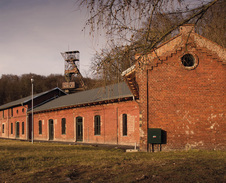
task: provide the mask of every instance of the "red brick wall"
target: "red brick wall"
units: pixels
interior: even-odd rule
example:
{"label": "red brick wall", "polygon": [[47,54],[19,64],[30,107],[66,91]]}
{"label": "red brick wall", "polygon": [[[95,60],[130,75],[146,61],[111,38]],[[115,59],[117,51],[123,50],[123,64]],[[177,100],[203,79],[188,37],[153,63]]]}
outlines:
{"label": "red brick wall", "polygon": [[[26,114],[27,110],[27,106],[20,106],[12,108],[13,111],[13,115],[12,116],[11,108],[9,109],[4,110],[4,119],[3,117],[3,113],[1,110],[0,117],[0,137],[5,138],[17,139],[21,139],[26,140],[27,138],[27,116]],[[19,124],[19,137],[16,137],[16,125],[17,121]],[[24,122],[24,134],[22,134],[22,122]],[[11,135],[11,122],[13,125],[13,132]],[[2,126],[4,123],[4,134],[3,131],[3,126]]]}
{"label": "red brick wall", "polygon": [[[4,110],[4,117],[3,115],[3,111],[0,111],[0,137],[5,137],[3,138],[8,137],[8,122],[7,124],[8,120],[8,110]],[[3,124],[4,126],[4,134],[3,131]]]}
{"label": "red brick wall", "polygon": [[148,93],[147,86],[147,68],[146,68],[142,66],[141,68],[138,68],[138,72],[136,74],[136,78],[139,88],[139,101],[138,99],[140,113],[139,116],[139,124],[140,142],[140,148],[142,151],[146,151],[147,149],[147,136],[148,122],[148,118],[147,95],[147,91]]}
{"label": "red brick wall", "polygon": [[[31,120],[31,113],[28,118],[27,115],[27,111],[28,107],[30,110],[31,106],[31,100],[27,105],[14,107],[7,109],[4,110],[4,118],[3,115],[3,111],[0,111],[0,137],[5,138],[18,139],[22,139],[27,140],[31,138],[31,125],[32,127]],[[40,97],[34,98],[34,107],[40,104],[56,97],[56,96],[60,96],[65,95],[65,94],[58,90],[54,90],[45,94]],[[16,123],[19,122],[19,137],[16,137]],[[24,134],[22,134],[22,122],[24,122]],[[13,132],[11,135],[11,122],[13,125]],[[4,125],[4,133],[2,132],[3,130],[3,123]],[[24,109],[24,112],[21,110]],[[13,113],[12,111],[13,109]]]}
{"label": "red brick wall", "polygon": [[[93,143],[116,144],[134,145],[139,143],[139,118],[138,120],[139,112],[138,104],[134,101],[127,101],[129,102],[124,102],[109,104],[78,108],[61,110],[57,111],[42,113],[38,113],[34,115],[34,140],[49,140],[48,122],[49,118],[54,120],[54,141],[76,141],[76,134],[75,130],[76,128],[75,121],[76,117],[81,116],[83,119],[83,143]],[[101,135],[94,135],[94,115],[101,115]],[[128,132],[127,136],[122,136],[122,114],[126,113],[128,118]],[[64,135],[61,134],[61,119],[66,117],[66,134]],[[42,134],[39,134],[38,120],[42,120]]]}
{"label": "red brick wall", "polygon": [[[187,70],[181,63],[180,59],[183,54],[183,49],[161,63],[157,67],[149,68],[148,77],[148,83],[145,78],[147,74],[145,75],[146,69],[136,75],[140,90],[140,106],[142,114],[142,122],[143,124],[140,130],[145,132],[141,139],[141,148],[143,151],[147,147],[146,128],[161,128],[167,132],[167,144],[163,145],[163,149],[205,148],[206,149],[224,149],[225,147],[226,132],[225,125],[225,92],[226,80],[225,65],[218,61],[216,55],[206,50],[199,49],[199,51],[192,49],[191,53],[196,55],[199,60],[198,66],[193,70]],[[145,90],[148,84],[148,101]],[[145,123],[148,119],[148,124]]]}

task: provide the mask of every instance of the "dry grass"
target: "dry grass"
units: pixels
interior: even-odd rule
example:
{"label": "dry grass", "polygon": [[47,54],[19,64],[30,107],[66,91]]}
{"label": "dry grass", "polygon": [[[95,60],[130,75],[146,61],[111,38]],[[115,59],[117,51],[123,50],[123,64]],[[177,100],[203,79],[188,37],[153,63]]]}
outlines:
{"label": "dry grass", "polygon": [[225,161],[226,153],[223,151],[200,151],[196,150],[179,152],[135,153],[126,153],[122,150],[96,147],[90,146],[66,145],[61,144],[41,143],[36,143],[32,144],[28,142],[24,142],[9,140],[0,140],[0,182],[225,182]]}

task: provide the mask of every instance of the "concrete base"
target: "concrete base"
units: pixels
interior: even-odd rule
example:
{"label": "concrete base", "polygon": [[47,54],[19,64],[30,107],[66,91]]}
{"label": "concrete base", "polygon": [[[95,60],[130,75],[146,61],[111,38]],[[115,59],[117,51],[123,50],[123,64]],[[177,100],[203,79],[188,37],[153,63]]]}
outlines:
{"label": "concrete base", "polygon": [[127,149],[126,152],[138,152],[138,149]]}

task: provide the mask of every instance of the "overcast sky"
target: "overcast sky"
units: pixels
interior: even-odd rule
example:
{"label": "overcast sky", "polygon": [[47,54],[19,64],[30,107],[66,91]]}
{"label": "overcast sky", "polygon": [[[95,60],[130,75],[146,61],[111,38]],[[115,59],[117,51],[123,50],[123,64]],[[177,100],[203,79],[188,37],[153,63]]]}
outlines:
{"label": "overcast sky", "polygon": [[87,17],[86,10],[79,11],[75,0],[0,0],[0,78],[2,74],[14,74],[18,75],[32,73],[43,75],[56,74],[64,74],[64,60],[60,53],[70,50],[76,50],[80,51],[80,71],[85,76],[89,76],[89,68],[91,60],[96,50],[98,50],[99,45],[97,40],[93,41],[86,30],[86,35],[82,30],[85,24]]}

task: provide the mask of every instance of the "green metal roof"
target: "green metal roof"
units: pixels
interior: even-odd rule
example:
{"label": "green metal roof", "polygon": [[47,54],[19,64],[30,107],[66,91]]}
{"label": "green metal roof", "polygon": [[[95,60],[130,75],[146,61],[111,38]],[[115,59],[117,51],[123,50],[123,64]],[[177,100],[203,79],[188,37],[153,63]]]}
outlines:
{"label": "green metal roof", "polygon": [[99,102],[125,98],[132,97],[134,96],[132,94],[126,83],[122,82],[122,83],[115,84],[104,87],[92,89],[93,90],[88,90],[68,95],[60,97],[54,100],[34,109],[34,112],[38,112],[50,110],[54,110],[55,109],[68,107],[72,106],[81,105]]}

